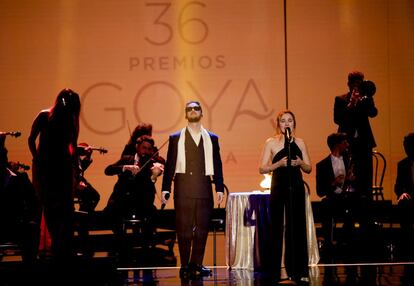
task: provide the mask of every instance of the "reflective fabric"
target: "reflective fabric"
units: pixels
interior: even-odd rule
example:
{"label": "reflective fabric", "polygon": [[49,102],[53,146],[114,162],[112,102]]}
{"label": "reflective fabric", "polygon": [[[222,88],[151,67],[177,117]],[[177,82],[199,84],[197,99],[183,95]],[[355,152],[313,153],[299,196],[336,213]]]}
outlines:
{"label": "reflective fabric", "polygon": [[[270,191],[252,191],[254,192],[233,193],[229,194],[226,209],[226,263],[230,268],[235,269],[261,270],[266,263],[271,259],[268,254],[270,239],[270,213],[269,211]],[[319,252],[310,199],[307,193],[306,198],[307,230],[309,261],[309,265],[316,265],[319,261]]]}

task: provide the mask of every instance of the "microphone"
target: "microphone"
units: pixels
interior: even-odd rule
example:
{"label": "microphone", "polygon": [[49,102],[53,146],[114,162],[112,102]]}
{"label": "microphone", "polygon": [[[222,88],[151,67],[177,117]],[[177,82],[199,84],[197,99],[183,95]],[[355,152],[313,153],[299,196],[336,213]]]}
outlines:
{"label": "microphone", "polygon": [[290,142],[292,137],[290,128],[288,127],[285,128],[285,133],[286,139]]}
{"label": "microphone", "polygon": [[[170,196],[170,193],[166,193],[165,195],[165,199],[168,200]],[[161,206],[161,210],[165,210],[164,209],[166,205],[166,203],[162,203]]]}

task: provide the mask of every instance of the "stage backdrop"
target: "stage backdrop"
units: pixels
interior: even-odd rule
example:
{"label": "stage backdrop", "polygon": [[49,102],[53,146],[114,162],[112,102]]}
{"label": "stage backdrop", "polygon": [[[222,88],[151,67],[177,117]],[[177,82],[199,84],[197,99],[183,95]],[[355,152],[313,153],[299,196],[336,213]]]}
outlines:
{"label": "stage backdrop", "polygon": [[[82,108],[79,142],[109,149],[109,154],[93,153],[94,162],[85,175],[101,194],[100,210],[105,206],[117,177],[104,176],[104,168],[118,159],[131,131],[138,122],[153,123],[156,145],[161,147],[171,133],[185,126],[184,105],[189,99],[202,102],[204,112],[203,125],[219,135],[224,166],[225,182],[231,193],[256,190],[264,177],[258,173],[258,164],[264,141],[274,133],[274,120],[278,112],[288,106],[297,116],[297,136],[304,138],[307,143],[313,166],[327,155],[326,136],[338,128],[333,122],[334,96],[347,92],[346,77],[349,71],[360,70],[377,85],[376,103],[380,114],[371,121],[379,150],[387,157],[388,163],[385,184],[386,198],[396,200],[392,192],[397,161],[403,157],[402,139],[414,126],[411,113],[414,108],[414,58],[413,51],[414,5],[410,0],[342,1],[323,0],[315,1],[286,1],[287,45],[285,49],[283,1],[197,0],[193,1],[63,0],[18,1],[2,0],[0,4],[0,71],[1,113],[0,131],[22,131],[22,137],[6,139],[10,160],[32,164],[26,140],[33,120],[41,109],[51,106],[60,90],[68,86],[81,94]],[[312,200],[318,200],[315,191],[315,170],[304,178],[311,185]],[[159,152],[166,157],[166,146]],[[286,87],[285,67],[287,67],[287,83]],[[157,185],[160,192],[160,180]]]}

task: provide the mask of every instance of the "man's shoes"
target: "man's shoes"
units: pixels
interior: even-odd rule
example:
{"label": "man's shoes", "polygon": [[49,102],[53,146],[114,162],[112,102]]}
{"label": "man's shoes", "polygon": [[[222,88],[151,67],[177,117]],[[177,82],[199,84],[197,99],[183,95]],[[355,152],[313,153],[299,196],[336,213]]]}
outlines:
{"label": "man's shoes", "polygon": [[189,277],[190,273],[188,266],[181,266],[179,273],[180,277],[180,278],[185,279],[187,279]]}
{"label": "man's shoes", "polygon": [[286,279],[283,279],[278,282],[278,285],[297,285],[297,283],[294,279],[290,278]]}
{"label": "man's shoes", "polygon": [[210,269],[205,267],[206,266],[190,263],[188,268],[189,268],[190,273],[192,277],[199,277],[206,276],[210,276],[212,272]]}
{"label": "man's shoes", "polygon": [[189,277],[190,273],[190,271],[188,267],[189,266],[181,266],[179,274],[180,274],[180,278],[184,278],[184,279]]}

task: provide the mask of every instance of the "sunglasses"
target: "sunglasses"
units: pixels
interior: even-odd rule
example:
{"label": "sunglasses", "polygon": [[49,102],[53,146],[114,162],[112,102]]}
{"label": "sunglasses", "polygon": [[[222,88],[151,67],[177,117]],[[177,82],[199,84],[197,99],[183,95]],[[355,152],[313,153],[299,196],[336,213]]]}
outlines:
{"label": "sunglasses", "polygon": [[194,106],[190,107],[187,107],[185,108],[186,112],[189,112],[193,110],[196,111],[201,111],[201,107],[199,106]]}

